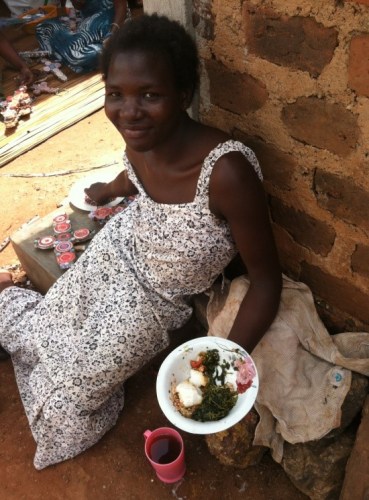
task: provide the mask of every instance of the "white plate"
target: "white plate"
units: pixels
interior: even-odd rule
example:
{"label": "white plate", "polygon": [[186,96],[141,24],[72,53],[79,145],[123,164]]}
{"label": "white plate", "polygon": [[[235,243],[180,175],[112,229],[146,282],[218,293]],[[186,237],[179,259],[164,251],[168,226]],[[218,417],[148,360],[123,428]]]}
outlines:
{"label": "white plate", "polygon": [[[187,342],[178,347],[169,354],[163,362],[158,373],[156,387],[157,398],[161,409],[169,421],[178,428],[184,431],[194,434],[211,434],[225,430],[239,422],[251,409],[255,401],[258,392],[259,382],[257,371],[255,366],[255,375],[251,387],[241,394],[239,394],[236,404],[231,410],[227,416],[220,420],[207,422],[199,422],[181,415],[174,405],[171,399],[171,392],[172,384],[177,384],[189,378],[191,366],[190,361],[196,359],[199,353],[210,349],[218,349],[220,356],[220,363],[223,359],[231,363],[237,359],[246,357],[254,364],[249,354],[237,344],[229,340],[210,336],[197,338]],[[233,371],[234,379],[237,371]]]}
{"label": "white plate", "polygon": [[[90,175],[84,178],[78,180],[72,187],[70,191],[68,201],[77,208],[82,210],[89,211],[96,210],[97,206],[89,204],[84,200],[86,195],[84,189],[89,187],[92,184],[96,182],[109,182],[113,180],[123,169],[115,170],[106,172],[101,172],[97,174]],[[123,197],[115,198],[115,199],[109,203],[104,205],[99,205],[99,208],[103,206],[110,207],[114,206],[120,203],[123,199]]]}

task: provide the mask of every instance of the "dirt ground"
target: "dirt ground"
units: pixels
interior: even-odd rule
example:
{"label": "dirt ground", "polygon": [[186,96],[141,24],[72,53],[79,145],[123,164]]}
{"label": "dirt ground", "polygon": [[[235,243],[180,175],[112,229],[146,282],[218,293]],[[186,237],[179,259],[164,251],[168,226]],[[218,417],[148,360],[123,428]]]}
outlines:
{"label": "dirt ground", "polygon": [[[279,465],[273,462],[269,454],[265,455],[260,465],[243,470],[223,466],[209,453],[203,437],[183,433],[187,459],[187,473],[183,480],[173,485],[165,485],[158,480],[144,456],[142,435],[145,430],[168,424],[157,403],[155,393],[155,373],[162,356],[126,383],[126,405],[116,426],[95,446],[76,458],[41,471],[36,471],[32,463],[35,447],[19,397],[11,362],[2,362],[0,368],[0,499],[5,500],[30,500],[47,499],[54,500],[147,499],[168,498],[196,500],[206,496],[209,500],[245,498],[250,497],[256,500],[296,500],[307,498],[296,490]],[[73,173],[48,177],[18,177],[19,174],[59,173],[87,167],[91,168],[120,160],[123,145],[119,135],[108,122],[102,109],[92,115],[48,140],[0,169],[0,198],[1,202],[0,243],[25,223],[37,215],[41,217],[54,210],[67,197],[72,184],[90,172]],[[13,266],[19,263],[10,243],[0,253],[0,266]],[[191,324],[184,332],[184,336],[193,335]]]}
{"label": "dirt ground", "polygon": [[[123,144],[120,136],[110,124],[101,110],[48,140],[44,143],[0,168],[0,193],[2,204],[0,223],[0,242],[29,220],[36,216],[43,216],[56,209],[61,202],[68,196],[71,187],[79,178],[101,170],[93,170],[94,167],[120,161],[122,152]],[[14,263],[16,258],[12,248],[9,244],[0,254],[0,266]],[[57,175],[50,177],[20,177],[16,175],[57,174],[87,168],[92,170],[66,175]]]}

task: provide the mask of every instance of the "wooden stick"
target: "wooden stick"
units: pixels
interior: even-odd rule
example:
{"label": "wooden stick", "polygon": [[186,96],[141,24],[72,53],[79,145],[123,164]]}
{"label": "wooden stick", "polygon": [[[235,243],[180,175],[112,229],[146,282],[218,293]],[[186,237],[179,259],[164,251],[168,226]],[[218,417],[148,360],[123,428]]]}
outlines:
{"label": "wooden stick", "polygon": [[119,164],[119,162],[115,161],[114,162],[102,165],[85,168],[79,168],[74,170],[58,171],[50,173],[31,173],[33,174],[12,173],[0,174],[0,177],[8,177],[25,178],[42,177],[46,177],[61,176],[73,174],[86,171],[90,171],[103,168],[108,167]]}
{"label": "wooden stick", "polygon": [[5,133],[5,127],[0,122],[0,167],[62,130],[70,126],[103,107],[104,101],[104,84],[99,74],[91,75],[78,75],[66,82],[58,85],[63,92],[57,95],[47,95],[33,102],[33,111],[29,118],[20,120],[16,129],[6,135],[1,136],[1,128]]}

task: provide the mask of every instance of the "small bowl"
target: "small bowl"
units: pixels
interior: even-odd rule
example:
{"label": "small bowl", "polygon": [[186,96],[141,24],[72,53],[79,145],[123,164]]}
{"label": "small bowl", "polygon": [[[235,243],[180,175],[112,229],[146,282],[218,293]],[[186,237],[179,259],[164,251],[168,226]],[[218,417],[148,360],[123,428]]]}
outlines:
{"label": "small bowl", "polygon": [[[253,360],[245,350],[237,344],[229,340],[215,337],[201,337],[189,341],[179,346],[170,353],[163,362],[158,373],[156,386],[157,399],[161,409],[168,420],[178,428],[189,433],[205,435],[223,431],[234,425],[247,415],[254,403],[258,392],[259,382],[257,371]],[[237,359],[246,358],[254,364],[255,374],[251,386],[243,393],[239,395],[236,403],[227,416],[217,421],[201,422],[183,416],[175,407],[172,401],[172,386],[190,378],[190,361],[196,359],[199,353],[212,349],[218,349],[220,356],[220,364],[224,359],[232,365]],[[230,368],[230,378],[236,379],[237,371]]]}

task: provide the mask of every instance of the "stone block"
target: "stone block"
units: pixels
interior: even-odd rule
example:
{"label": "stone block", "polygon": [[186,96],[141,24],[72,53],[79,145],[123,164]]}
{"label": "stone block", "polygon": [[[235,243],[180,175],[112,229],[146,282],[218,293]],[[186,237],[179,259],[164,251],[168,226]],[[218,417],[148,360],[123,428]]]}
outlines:
{"label": "stone block", "polygon": [[323,69],[331,60],[338,42],[338,32],[333,28],[328,28],[311,17],[296,16],[290,17],[279,13],[267,8],[258,8],[245,1],[243,12],[247,47],[250,52],[260,57],[276,64],[308,72],[314,77],[319,76]]}
{"label": "stone block", "polygon": [[268,448],[260,446],[253,446],[253,442],[255,431],[259,418],[256,411],[253,408],[241,421],[228,429],[224,431],[212,434],[206,435],[206,442],[210,452],[224,465],[231,466],[242,469],[254,465],[258,464]]}
{"label": "stone block", "polygon": [[325,149],[339,156],[345,157],[355,150],[360,131],[357,121],[357,117],[341,104],[337,103],[331,103],[325,100],[314,97],[300,97],[294,103],[286,105],[282,111],[282,118],[291,136],[298,141],[309,144],[320,149]]}
{"label": "stone block", "polygon": [[[311,441],[304,443],[292,444],[285,442],[282,466],[294,485],[311,499],[318,500],[337,500],[341,490],[345,474],[345,467],[353,446],[355,439],[355,428],[349,427],[346,431],[339,435],[336,439]],[[362,498],[351,496],[352,500]]]}
{"label": "stone block", "polygon": [[246,114],[256,110],[262,107],[268,98],[268,94],[264,83],[247,74],[231,70],[221,63],[213,60],[206,60],[206,69],[208,73],[210,85],[210,101],[215,105],[239,115]]}
{"label": "stone block", "polygon": [[281,226],[300,244],[310,249],[314,252],[323,256],[327,256],[333,247],[336,235],[335,230],[328,224],[313,217],[306,213],[284,204],[281,200],[271,197],[271,214],[274,222]]}

